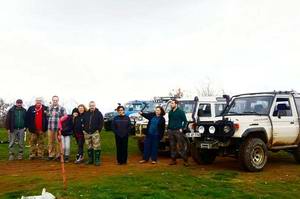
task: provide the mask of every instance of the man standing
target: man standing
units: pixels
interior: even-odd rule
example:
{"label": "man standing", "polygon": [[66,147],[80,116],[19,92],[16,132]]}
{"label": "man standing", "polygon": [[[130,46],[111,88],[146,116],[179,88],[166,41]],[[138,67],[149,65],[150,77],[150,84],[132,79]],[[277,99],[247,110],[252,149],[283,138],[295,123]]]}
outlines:
{"label": "man standing", "polygon": [[89,110],[84,114],[83,119],[83,127],[85,140],[86,144],[88,147],[88,159],[87,164],[94,164],[94,162],[96,166],[99,166],[100,164],[101,146],[100,133],[103,127],[104,122],[102,113],[96,108],[96,105],[94,101],[89,102]]}
{"label": "man standing", "polygon": [[37,98],[35,102],[35,105],[31,106],[27,111],[26,116],[26,123],[30,133],[31,133],[31,138],[30,140],[31,144],[30,153],[30,157],[29,157],[31,160],[36,158],[43,159],[44,157],[44,141],[47,129],[48,124],[47,115],[47,107],[42,104],[42,100],[41,98]]}
{"label": "man standing", "polygon": [[59,97],[57,96],[53,96],[52,99],[52,103],[50,107],[49,106],[48,117],[48,156],[48,160],[59,159],[60,157],[60,150],[58,142],[58,136],[57,138],[58,132],[58,127],[59,119],[65,115],[66,113],[65,108],[60,106],[59,103]]}
{"label": "man standing", "polygon": [[177,163],[176,161],[177,151],[183,159],[184,161],[184,166],[189,166],[188,161],[188,153],[187,155],[188,145],[184,137],[183,130],[186,127],[187,123],[187,119],[185,114],[183,110],[181,110],[178,106],[178,101],[174,99],[174,100],[171,101],[171,110],[169,113],[168,133],[169,137],[171,152],[171,156],[172,160],[169,165],[176,165]]}
{"label": "man standing", "polygon": [[13,160],[15,159],[14,154],[14,146],[17,140],[17,142],[19,147],[18,150],[18,157],[17,155],[18,160],[22,160],[23,158],[24,144],[24,137],[26,125],[25,120],[26,122],[26,110],[23,106],[23,102],[20,98],[16,101],[16,105],[15,105],[10,109],[9,109],[6,120],[6,127],[8,131],[9,137],[9,160]]}

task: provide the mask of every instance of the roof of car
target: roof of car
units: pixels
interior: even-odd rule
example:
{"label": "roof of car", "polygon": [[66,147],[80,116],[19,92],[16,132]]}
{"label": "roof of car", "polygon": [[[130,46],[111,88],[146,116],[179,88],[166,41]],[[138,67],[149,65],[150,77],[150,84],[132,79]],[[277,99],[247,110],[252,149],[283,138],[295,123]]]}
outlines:
{"label": "roof of car", "polygon": [[250,93],[246,93],[233,96],[234,97],[246,96],[261,95],[279,95],[277,94],[286,95],[300,95],[300,94],[294,91],[274,91],[270,92],[264,92]]}

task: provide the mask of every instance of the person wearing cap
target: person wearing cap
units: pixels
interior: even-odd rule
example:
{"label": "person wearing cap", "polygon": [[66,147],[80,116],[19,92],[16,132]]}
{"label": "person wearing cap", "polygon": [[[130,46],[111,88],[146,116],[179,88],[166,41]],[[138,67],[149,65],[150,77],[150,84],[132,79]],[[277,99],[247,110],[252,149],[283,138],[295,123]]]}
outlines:
{"label": "person wearing cap", "polygon": [[46,132],[48,127],[48,120],[47,116],[48,108],[42,104],[42,99],[40,98],[36,98],[35,103],[35,105],[29,107],[29,108],[26,113],[26,125],[31,135],[30,143],[31,143],[29,160],[30,159],[36,159],[34,158],[43,159],[44,157],[44,141],[46,136]]}
{"label": "person wearing cap", "polygon": [[9,147],[8,145],[9,151],[9,160],[14,160],[15,158],[15,153],[14,149],[15,143],[18,143],[18,154],[17,158],[18,160],[22,160],[23,159],[24,145],[24,137],[26,126],[26,110],[23,106],[23,101],[20,99],[18,99],[13,107],[9,109],[6,120],[6,127],[8,131],[9,137]]}
{"label": "person wearing cap", "polygon": [[66,112],[65,108],[59,105],[59,97],[57,96],[53,96],[51,106],[49,107],[48,114],[48,160],[55,160],[53,159],[59,160],[60,154],[60,150],[58,142],[58,127],[59,119],[65,115],[66,115]]}

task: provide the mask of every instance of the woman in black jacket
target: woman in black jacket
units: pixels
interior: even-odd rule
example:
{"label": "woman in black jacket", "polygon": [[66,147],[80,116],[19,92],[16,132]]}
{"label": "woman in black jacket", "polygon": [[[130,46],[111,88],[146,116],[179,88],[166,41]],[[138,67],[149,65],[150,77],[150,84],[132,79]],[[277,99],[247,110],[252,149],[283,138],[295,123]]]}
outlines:
{"label": "woman in black jacket", "polygon": [[78,147],[78,151],[76,157],[75,164],[79,164],[83,162],[84,158],[84,144],[85,142],[83,130],[83,119],[84,115],[87,110],[85,106],[82,104],[80,104],[77,109],[73,114],[73,123],[74,121],[73,131]]}
{"label": "woman in black jacket", "polygon": [[140,161],[141,164],[144,163],[148,162],[151,156],[152,164],[156,164],[157,163],[158,145],[160,141],[163,137],[165,130],[165,119],[164,117],[165,113],[164,109],[160,106],[157,106],[155,112],[151,113],[140,113],[143,117],[149,120],[147,128],[146,135],[144,142],[144,151],[143,160]]}

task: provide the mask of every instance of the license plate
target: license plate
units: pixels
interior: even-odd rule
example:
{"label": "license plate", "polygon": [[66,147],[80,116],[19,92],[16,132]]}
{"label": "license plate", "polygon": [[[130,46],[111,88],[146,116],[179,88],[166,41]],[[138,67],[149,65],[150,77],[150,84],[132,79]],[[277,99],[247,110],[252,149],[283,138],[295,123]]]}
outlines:
{"label": "license plate", "polygon": [[189,137],[201,137],[201,134],[199,133],[187,133],[186,136]]}
{"label": "license plate", "polygon": [[212,148],[212,144],[208,143],[201,143],[200,148],[204,149],[208,149]]}

